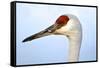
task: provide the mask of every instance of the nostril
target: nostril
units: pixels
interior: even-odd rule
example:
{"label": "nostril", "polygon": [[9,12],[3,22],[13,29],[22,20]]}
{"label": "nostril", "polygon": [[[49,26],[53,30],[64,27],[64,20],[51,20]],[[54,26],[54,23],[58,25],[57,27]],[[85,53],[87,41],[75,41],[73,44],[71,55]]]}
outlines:
{"label": "nostril", "polygon": [[50,30],[48,30],[48,32],[53,32]]}

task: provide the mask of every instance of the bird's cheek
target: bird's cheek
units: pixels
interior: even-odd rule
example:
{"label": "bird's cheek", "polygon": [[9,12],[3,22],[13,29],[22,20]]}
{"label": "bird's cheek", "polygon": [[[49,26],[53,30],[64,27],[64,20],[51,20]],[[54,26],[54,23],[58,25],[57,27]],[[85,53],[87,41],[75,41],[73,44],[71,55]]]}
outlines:
{"label": "bird's cheek", "polygon": [[54,34],[65,35],[66,33],[67,32],[59,29],[55,31]]}

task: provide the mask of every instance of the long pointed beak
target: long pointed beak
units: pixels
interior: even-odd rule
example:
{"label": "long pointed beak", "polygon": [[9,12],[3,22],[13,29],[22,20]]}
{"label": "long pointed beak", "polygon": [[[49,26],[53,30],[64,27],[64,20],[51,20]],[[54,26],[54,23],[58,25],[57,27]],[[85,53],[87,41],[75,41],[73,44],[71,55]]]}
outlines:
{"label": "long pointed beak", "polygon": [[30,36],[24,39],[22,42],[25,42],[33,40],[39,38],[53,34],[53,33],[56,29],[57,25],[55,24],[42,31],[40,31],[40,32]]}

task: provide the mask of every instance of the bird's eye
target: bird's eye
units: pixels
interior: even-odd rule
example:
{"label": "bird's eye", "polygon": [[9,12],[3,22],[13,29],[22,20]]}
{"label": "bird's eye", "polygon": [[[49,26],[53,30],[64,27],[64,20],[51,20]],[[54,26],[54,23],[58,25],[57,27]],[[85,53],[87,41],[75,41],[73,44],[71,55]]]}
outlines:
{"label": "bird's eye", "polygon": [[69,37],[69,35],[66,36]]}

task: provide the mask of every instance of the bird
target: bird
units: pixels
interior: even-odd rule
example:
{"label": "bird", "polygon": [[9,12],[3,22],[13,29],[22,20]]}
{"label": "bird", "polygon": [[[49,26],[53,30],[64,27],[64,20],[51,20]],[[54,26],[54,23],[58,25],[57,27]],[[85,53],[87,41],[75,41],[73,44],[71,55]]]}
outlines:
{"label": "bird", "polygon": [[31,35],[23,40],[22,42],[26,42],[31,41],[35,39],[36,39],[47,36],[52,35],[63,35],[68,38],[69,45],[68,52],[68,62],[78,62],[79,60],[81,46],[82,38],[82,26],[77,16],[76,16],[72,14],[62,14],[64,15],[60,15],[56,20],[54,24],[43,30],[35,34]]}

